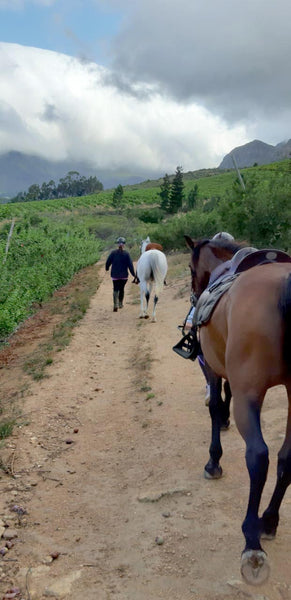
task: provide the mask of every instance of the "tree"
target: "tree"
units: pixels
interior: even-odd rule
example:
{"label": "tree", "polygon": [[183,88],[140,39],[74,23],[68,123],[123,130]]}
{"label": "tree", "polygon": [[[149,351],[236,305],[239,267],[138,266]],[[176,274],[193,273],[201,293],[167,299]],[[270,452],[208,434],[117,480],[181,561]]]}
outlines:
{"label": "tree", "polygon": [[44,182],[41,187],[41,192],[40,199],[45,200],[55,198],[57,194],[56,189],[55,182],[52,180],[50,180],[49,183]]}
{"label": "tree", "polygon": [[114,189],[113,196],[113,200],[112,204],[116,207],[120,205],[122,201],[124,192],[123,188],[121,184],[120,184]]}
{"label": "tree", "polygon": [[189,210],[193,210],[195,207],[197,202],[198,196],[198,186],[197,182],[194,186],[194,188],[189,191],[187,201],[187,205]]}
{"label": "tree", "polygon": [[30,186],[26,195],[26,201],[36,201],[40,199],[41,192],[40,188],[38,184],[34,184]]}
{"label": "tree", "polygon": [[160,190],[159,195],[161,199],[160,204],[160,208],[166,212],[170,211],[169,210],[170,193],[171,189],[171,185],[169,175],[166,173],[163,179],[163,181],[160,187]]}
{"label": "tree", "polygon": [[177,166],[174,178],[172,182],[170,194],[169,205],[169,212],[174,213],[178,212],[182,207],[184,194],[183,196],[184,185],[183,180],[182,166]]}

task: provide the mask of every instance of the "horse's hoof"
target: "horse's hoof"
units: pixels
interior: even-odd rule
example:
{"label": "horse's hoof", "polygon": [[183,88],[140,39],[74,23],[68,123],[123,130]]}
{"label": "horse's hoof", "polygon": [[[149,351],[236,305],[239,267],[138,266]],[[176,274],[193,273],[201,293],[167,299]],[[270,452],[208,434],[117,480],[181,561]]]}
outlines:
{"label": "horse's hoof", "polygon": [[221,431],[227,431],[229,429],[230,425],[230,421],[229,418],[226,422],[222,423],[221,427]]}
{"label": "horse's hoof", "polygon": [[153,323],[156,323],[156,318],[155,317],[151,319],[152,324]]}
{"label": "horse's hoof", "polygon": [[222,473],[223,473],[222,469],[220,466],[213,468],[208,468],[206,464],[206,466],[204,470],[204,478],[207,479],[211,480],[212,479],[219,479],[222,477]]}
{"label": "horse's hoof", "polygon": [[266,553],[262,550],[250,550],[243,552],[241,560],[241,573],[243,578],[248,584],[253,585],[260,585],[267,581],[270,573],[270,567],[268,562]]}
{"label": "horse's hoof", "polygon": [[145,314],[147,315],[144,315],[145,320],[146,319],[149,319],[149,315]]}

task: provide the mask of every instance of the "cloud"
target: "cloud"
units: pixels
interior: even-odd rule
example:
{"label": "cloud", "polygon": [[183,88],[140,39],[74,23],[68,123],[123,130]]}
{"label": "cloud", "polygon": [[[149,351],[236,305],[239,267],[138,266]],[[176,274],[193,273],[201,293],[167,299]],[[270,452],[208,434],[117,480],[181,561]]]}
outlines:
{"label": "cloud", "polygon": [[[229,0],[182,0],[178,3],[174,0],[148,0],[126,3],[128,14],[112,48],[112,63],[115,70],[133,81],[137,78],[157,85],[180,101],[196,101],[232,122],[264,116],[271,118],[279,111],[286,110],[289,116],[287,126],[291,125],[290,114],[291,81],[290,71],[291,37],[290,33],[291,11],[291,0],[246,0],[240,3]],[[124,4],[115,0],[113,6]]]}
{"label": "cloud", "polygon": [[156,87],[140,81],[120,89],[110,71],[93,63],[84,63],[71,57],[53,52],[11,44],[0,43],[0,66],[2,73],[0,96],[0,117],[6,125],[0,129],[0,153],[15,150],[38,155],[53,160],[72,159],[86,161],[99,168],[118,168],[129,169],[137,175],[141,172],[161,174],[174,171],[177,165],[182,165],[185,170],[192,170],[209,166],[217,166],[225,153],[235,146],[247,141],[244,126],[230,127],[220,118],[194,103],[177,101],[161,94]]}

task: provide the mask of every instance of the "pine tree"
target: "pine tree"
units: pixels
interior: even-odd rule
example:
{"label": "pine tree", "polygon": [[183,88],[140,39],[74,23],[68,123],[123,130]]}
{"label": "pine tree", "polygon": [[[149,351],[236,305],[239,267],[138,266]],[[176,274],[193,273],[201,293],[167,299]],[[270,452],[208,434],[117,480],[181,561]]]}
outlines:
{"label": "pine tree", "polygon": [[112,202],[113,206],[117,207],[120,206],[120,205],[122,201],[124,192],[123,187],[120,183],[114,190],[113,195],[113,200]]}
{"label": "pine tree", "polygon": [[160,204],[160,208],[166,212],[170,211],[169,210],[169,203],[171,187],[170,179],[168,174],[166,173],[163,179],[163,181],[160,187],[160,190],[159,195],[161,199]]}
{"label": "pine tree", "polygon": [[197,182],[194,186],[194,188],[189,191],[188,196],[187,202],[188,208],[189,210],[193,210],[195,207],[197,202],[198,196],[198,187]]}
{"label": "pine tree", "polygon": [[182,168],[181,166],[176,167],[176,172],[172,182],[170,196],[169,212],[174,213],[178,212],[182,208],[183,200],[183,192],[184,188]]}

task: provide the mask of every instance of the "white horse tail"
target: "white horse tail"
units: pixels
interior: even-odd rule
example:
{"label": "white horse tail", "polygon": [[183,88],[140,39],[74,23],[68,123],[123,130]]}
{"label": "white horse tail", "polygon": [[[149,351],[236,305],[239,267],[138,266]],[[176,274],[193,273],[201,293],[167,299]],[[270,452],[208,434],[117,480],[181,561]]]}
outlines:
{"label": "white horse tail", "polygon": [[140,318],[148,318],[148,305],[152,289],[154,289],[154,301],[153,306],[152,321],[156,321],[156,307],[159,295],[163,289],[168,267],[166,256],[162,251],[156,249],[152,249],[141,254],[136,267],[137,275],[139,279],[141,303]]}
{"label": "white horse tail", "polygon": [[153,278],[155,283],[155,295],[158,297],[163,289],[168,267],[166,257],[164,253],[159,250],[153,249],[148,251],[151,255],[151,265],[153,274]]}

